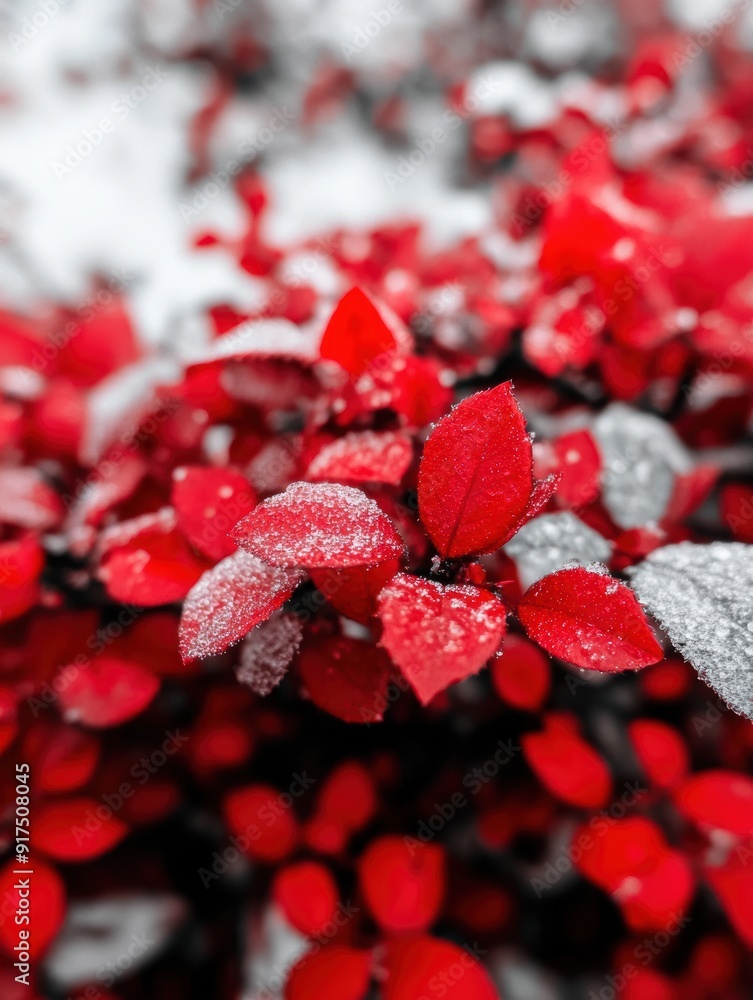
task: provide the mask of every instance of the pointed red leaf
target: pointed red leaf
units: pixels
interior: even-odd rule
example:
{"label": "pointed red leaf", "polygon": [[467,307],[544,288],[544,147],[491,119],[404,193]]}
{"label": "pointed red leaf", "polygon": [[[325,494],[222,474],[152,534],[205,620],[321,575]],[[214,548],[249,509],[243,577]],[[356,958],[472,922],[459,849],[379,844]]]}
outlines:
{"label": "pointed red leaf", "polygon": [[337,484],[316,484],[299,482],[291,485],[284,492],[264,501],[237,525],[232,534],[237,543],[272,566],[334,567],[338,568],[362,565],[374,565],[403,555],[404,547],[397,530],[375,502],[358,489]]}
{"label": "pointed red leaf", "polygon": [[371,644],[347,637],[332,637],[304,647],[300,655],[300,670],[307,692],[316,705],[346,722],[369,723],[381,720],[383,711],[387,704],[386,693],[390,678],[390,663],[383,651]]}
{"label": "pointed red leaf", "polygon": [[356,287],[345,294],[336,307],[325,330],[320,347],[321,359],[333,360],[353,376],[358,376],[378,357],[395,350],[397,345],[396,338],[373,303],[361,289]]}
{"label": "pointed red leaf", "polygon": [[240,639],[256,625],[265,620],[290,597],[303,578],[302,572],[271,567],[247,552],[239,551],[208,570],[188,594],[184,604],[180,628],[180,650],[184,661],[218,654]]}
{"label": "pointed red leaf", "polygon": [[426,442],[419,472],[418,492],[420,517],[442,557],[456,557],[475,552],[490,552],[504,544],[516,531],[527,510],[533,489],[531,442],[526,431],[525,422],[508,382],[467,398],[438,423]]}
{"label": "pointed red leaf", "polygon": [[661,660],[664,655],[632,591],[624,584],[606,574],[577,567],[559,571],[542,578],[525,593],[517,609],[518,616],[529,636],[550,653],[579,667],[609,672],[641,668]]}
{"label": "pointed red leaf", "polygon": [[506,610],[500,600],[492,594],[472,586],[449,586],[405,574],[398,574],[381,593],[379,600],[379,616],[383,625],[382,643],[425,705],[441,690],[479,670],[498,648],[506,627]]}
{"label": "pointed red leaf", "polygon": [[229,469],[202,467],[180,467],[173,472],[172,502],[177,515],[178,525],[191,543],[204,555],[213,560],[218,561],[232,554],[236,547],[228,534],[237,522],[255,507],[257,499],[252,488],[243,476]]}

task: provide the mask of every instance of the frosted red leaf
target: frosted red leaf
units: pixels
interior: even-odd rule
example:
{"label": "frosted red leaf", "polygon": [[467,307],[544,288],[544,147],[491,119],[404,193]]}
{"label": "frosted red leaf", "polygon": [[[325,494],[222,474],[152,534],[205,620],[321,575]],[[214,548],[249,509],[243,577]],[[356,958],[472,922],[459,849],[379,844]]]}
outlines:
{"label": "frosted red leaf", "polygon": [[366,1000],[369,987],[371,964],[371,952],[344,945],[332,944],[320,950],[316,948],[304,954],[295,964],[289,974],[284,991],[284,1000],[319,1000],[326,996],[328,1000]]}
{"label": "frosted red leaf", "polygon": [[152,607],[182,600],[201,576],[207,564],[198,558],[176,525],[175,516],[171,508],[165,508],[158,513],[137,518],[129,523],[124,523],[103,534],[101,541],[104,553],[99,566],[98,575],[112,598],[120,602]]}
{"label": "frosted red leaf", "polygon": [[419,472],[418,495],[420,517],[440,555],[444,557],[456,557],[475,552],[490,552],[504,544],[516,531],[525,515],[533,492],[532,451],[523,416],[508,382],[465,399],[436,425],[425,444]]}
{"label": "frosted red leaf", "polygon": [[383,931],[390,933],[401,933],[423,931],[429,928],[437,918],[445,890],[445,855],[442,847],[399,836],[383,836],[371,842],[359,859],[358,867],[361,890],[370,912]]}
{"label": "frosted red leaf", "polygon": [[339,484],[309,483],[298,482],[291,485],[284,492],[266,500],[237,524],[231,536],[244,548],[273,566],[300,566],[315,568],[336,568],[377,564],[403,555],[403,543],[395,527],[373,500],[357,489]]}
{"label": "frosted red leaf", "polygon": [[255,784],[236,788],[227,795],[223,804],[224,815],[230,833],[242,840],[243,850],[254,859],[269,863],[280,861],[293,850],[298,836],[298,827],[291,803],[291,796],[288,792],[282,793],[270,785]]}
{"label": "frosted red leaf", "polygon": [[278,613],[253,628],[246,637],[241,647],[239,664],[235,671],[238,680],[260,696],[266,696],[281,682],[294,658],[302,639],[303,634],[300,619],[291,614]]}
{"label": "frosted red leaf", "polygon": [[328,868],[316,861],[299,861],[281,868],[276,874],[272,886],[271,897],[282,911],[288,923],[302,934],[309,936],[315,936],[321,934],[334,915],[338,900],[338,890],[334,879]]}
{"label": "frosted red leaf", "polygon": [[135,662],[130,662],[105,654],[80,668],[70,667],[66,686],[59,691],[60,704],[65,722],[77,723],[96,728],[104,728],[118,725],[134,717],[146,708],[155,696],[160,686],[159,678]]}
{"label": "frosted red leaf", "polygon": [[128,831],[127,826],[110,810],[108,815],[102,818],[101,801],[93,798],[77,797],[61,800],[54,800],[37,804],[31,834],[31,851],[38,851],[56,860],[64,862],[84,862],[109,852],[121,841]]}
{"label": "frosted red leaf", "polygon": [[381,642],[414,689],[422,703],[427,704],[440,690],[480,670],[498,648],[506,629],[506,609],[500,600],[492,594],[472,586],[446,585],[405,574],[398,574],[381,593],[379,599],[379,617],[383,626]]}
{"label": "frosted red leaf", "polygon": [[184,661],[218,654],[240,639],[256,625],[265,620],[290,597],[303,578],[300,571],[269,566],[247,552],[239,551],[208,570],[190,592],[184,603],[180,628],[180,650]]}
{"label": "frosted red leaf", "polygon": [[662,660],[663,653],[632,591],[624,584],[607,574],[579,567],[558,571],[539,580],[525,593],[517,609],[518,616],[528,635],[550,653],[579,667],[610,672],[641,668]]}
{"label": "frosted red leaf", "polygon": [[307,644],[300,653],[299,663],[301,676],[307,692],[316,705],[345,722],[356,723],[370,723],[381,720],[387,703],[386,692],[391,676],[391,667],[388,657],[377,646],[344,636],[328,638]]}
{"label": "frosted red leaf", "polygon": [[227,534],[236,523],[253,509],[257,501],[255,492],[243,476],[229,469],[184,466],[174,470],[171,500],[176,513],[178,525],[193,546],[209,559],[218,561],[232,554],[236,547]]}
{"label": "frosted red leaf", "polygon": [[412,460],[413,454],[411,439],[407,434],[397,431],[375,431],[367,430],[352,432],[327,443],[318,451],[309,464],[306,473],[306,478],[313,481],[357,482],[377,482],[399,485]]}

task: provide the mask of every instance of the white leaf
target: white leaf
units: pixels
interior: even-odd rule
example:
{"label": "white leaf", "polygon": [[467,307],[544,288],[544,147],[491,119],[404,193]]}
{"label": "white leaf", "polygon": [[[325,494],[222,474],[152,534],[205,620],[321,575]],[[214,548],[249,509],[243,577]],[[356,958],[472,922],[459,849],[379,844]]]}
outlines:
{"label": "white leaf", "polygon": [[611,554],[612,544],[570,512],[539,515],[524,525],[503,549],[515,561],[522,586],[525,590],[544,576],[561,569],[574,560],[583,565],[608,562]]}
{"label": "white leaf", "polygon": [[622,403],[614,403],[607,407],[594,422],[593,429],[603,457],[603,491],[604,503],[615,523],[623,529],[635,528],[658,522],[665,513],[673,492],[676,475],[692,470],[692,461],[684,445],[665,421],[653,415],[640,412]]}
{"label": "white leaf", "polygon": [[694,667],[705,682],[709,684],[734,711],[753,719],[753,546],[740,543],[715,542],[705,545],[684,542],[655,550],[638,566],[630,570],[631,585],[641,603],[662,625],[675,647]]}

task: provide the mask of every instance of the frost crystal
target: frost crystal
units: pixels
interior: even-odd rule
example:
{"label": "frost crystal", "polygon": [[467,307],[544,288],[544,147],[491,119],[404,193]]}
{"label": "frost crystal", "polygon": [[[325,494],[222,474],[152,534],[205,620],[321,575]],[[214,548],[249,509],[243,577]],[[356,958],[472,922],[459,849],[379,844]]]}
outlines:
{"label": "frost crystal", "polygon": [[659,521],[665,513],[673,491],[676,475],[691,471],[692,462],[684,447],[671,428],[661,419],[653,415],[639,412],[621,402],[607,407],[594,422],[593,430],[600,446],[604,463],[603,480],[604,502],[615,523],[624,529],[638,527]]}
{"label": "frost crystal", "polygon": [[568,511],[560,513],[540,515],[523,526],[509,543],[504,546],[504,551],[515,560],[522,587],[526,589],[544,576],[568,565],[585,565],[592,562],[605,562],[609,560],[612,548],[611,543]]}
{"label": "frost crystal", "polygon": [[657,618],[675,646],[705,680],[734,711],[753,719],[753,546],[737,543],[716,542],[706,545],[685,542],[656,550],[642,563],[631,571],[631,585],[644,607]]}
{"label": "frost crystal", "polygon": [[293,614],[278,614],[254,628],[243,641],[240,654],[240,662],[236,672],[238,680],[260,696],[266,696],[281,682],[300,645],[303,635],[301,621]]}

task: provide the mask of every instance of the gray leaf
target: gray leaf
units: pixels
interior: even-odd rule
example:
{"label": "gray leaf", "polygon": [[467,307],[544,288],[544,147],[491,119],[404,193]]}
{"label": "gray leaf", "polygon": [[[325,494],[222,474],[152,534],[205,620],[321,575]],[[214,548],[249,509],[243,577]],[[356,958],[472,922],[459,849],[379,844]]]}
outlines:
{"label": "gray leaf", "polygon": [[624,529],[644,526],[659,521],[665,513],[673,491],[676,474],[690,472],[693,462],[683,444],[666,422],[653,415],[640,412],[622,403],[614,403],[607,407],[594,422],[593,429],[602,453],[604,468],[602,476],[604,503],[615,523]]}
{"label": "gray leaf", "polygon": [[753,546],[740,543],[715,542],[705,545],[684,542],[658,549],[638,566],[630,570],[631,585],[641,603],[662,625],[676,648],[695,668],[699,674],[734,711],[753,719]]}
{"label": "gray leaf", "polygon": [[564,512],[537,516],[522,527],[511,541],[504,546],[505,552],[515,561],[522,586],[526,589],[543,576],[556,571],[573,561],[586,565],[592,563],[603,563],[609,560],[612,548],[611,543],[571,513]]}

